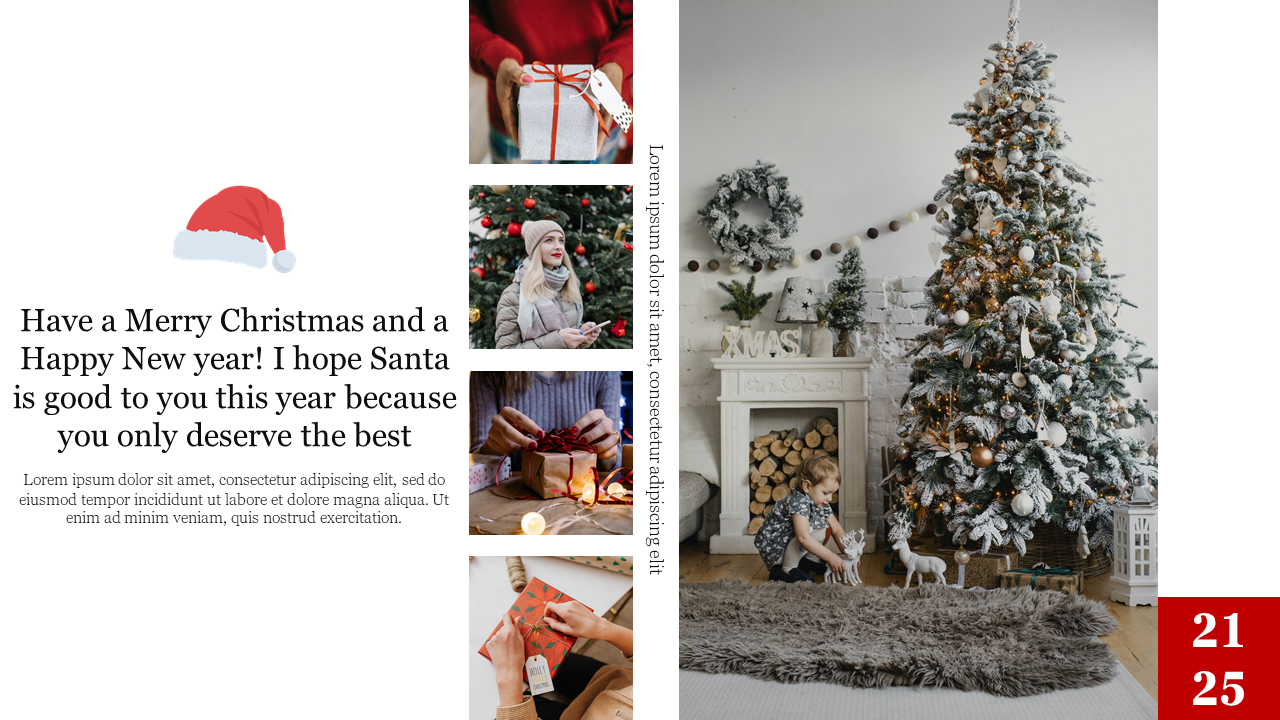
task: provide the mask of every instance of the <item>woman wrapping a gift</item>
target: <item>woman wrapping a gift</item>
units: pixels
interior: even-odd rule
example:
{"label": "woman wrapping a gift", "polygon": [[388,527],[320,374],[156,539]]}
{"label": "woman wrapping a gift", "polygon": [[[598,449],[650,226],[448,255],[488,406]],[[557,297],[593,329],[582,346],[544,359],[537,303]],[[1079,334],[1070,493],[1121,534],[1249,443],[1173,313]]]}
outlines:
{"label": "woman wrapping a gift", "polygon": [[471,437],[470,452],[491,455],[505,455],[513,451],[530,449],[545,430],[576,427],[580,441],[596,446],[597,468],[603,471],[617,467],[621,458],[619,454],[620,434],[614,429],[621,425],[621,379],[618,372],[591,371],[575,372],[473,372],[470,379]]}
{"label": "woman wrapping a gift", "polygon": [[557,222],[547,220],[524,223],[521,232],[528,256],[517,269],[512,284],[505,289],[498,302],[495,339],[497,348],[535,349],[583,348],[592,346],[603,327],[591,322],[583,322],[583,308],[578,279],[567,259],[564,231]]}

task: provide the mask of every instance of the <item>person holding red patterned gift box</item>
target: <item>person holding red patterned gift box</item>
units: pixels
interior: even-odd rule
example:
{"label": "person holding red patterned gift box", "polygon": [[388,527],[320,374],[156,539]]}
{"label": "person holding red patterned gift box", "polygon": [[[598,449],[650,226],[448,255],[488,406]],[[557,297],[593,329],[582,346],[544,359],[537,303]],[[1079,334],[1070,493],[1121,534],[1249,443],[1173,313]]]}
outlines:
{"label": "person holding red patterned gift box", "polygon": [[[494,663],[500,705],[496,712],[497,720],[573,720],[596,717],[593,713],[604,706],[613,706],[621,696],[629,704],[633,679],[632,668],[616,665],[605,665],[591,658],[567,652],[558,664],[554,678],[555,690],[573,699],[567,706],[536,695],[532,697],[524,695],[523,682],[528,630],[524,633],[509,614],[504,614],[500,626],[485,644],[484,652]],[[540,621],[558,633],[578,638],[600,639],[613,645],[630,660],[633,652],[633,633],[596,615],[587,607],[576,601],[547,603]]]}
{"label": "person holding red patterned gift box", "polygon": [[[628,0],[545,0],[536,4],[517,0],[470,0],[470,67],[488,79],[488,103],[490,148],[494,163],[518,162],[520,155],[517,101],[520,89],[534,84],[535,78],[524,68],[536,61],[548,65],[590,65],[603,73],[628,107],[632,99],[632,2]],[[605,128],[598,131],[595,163],[631,163],[630,129],[624,134],[608,114],[602,115]]]}

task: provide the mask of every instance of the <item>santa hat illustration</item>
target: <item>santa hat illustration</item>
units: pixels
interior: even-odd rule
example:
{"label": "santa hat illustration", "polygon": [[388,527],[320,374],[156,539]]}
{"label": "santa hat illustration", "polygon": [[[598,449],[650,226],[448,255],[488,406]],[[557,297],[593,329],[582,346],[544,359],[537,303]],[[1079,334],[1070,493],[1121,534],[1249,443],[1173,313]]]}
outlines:
{"label": "santa hat illustration", "polygon": [[174,240],[174,256],[179,259],[198,260],[216,260],[239,263],[258,268],[265,267],[269,248],[272,266],[279,272],[288,272],[296,266],[295,253],[286,249],[283,219],[280,206],[258,189],[245,186],[227,187],[202,203],[193,214],[185,229]]}

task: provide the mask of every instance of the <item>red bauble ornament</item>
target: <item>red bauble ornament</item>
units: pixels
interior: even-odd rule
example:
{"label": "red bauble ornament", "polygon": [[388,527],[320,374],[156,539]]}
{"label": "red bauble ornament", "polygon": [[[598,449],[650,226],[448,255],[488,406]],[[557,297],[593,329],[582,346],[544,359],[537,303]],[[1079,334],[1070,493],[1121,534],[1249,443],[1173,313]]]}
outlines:
{"label": "red bauble ornament", "polygon": [[521,224],[513,222],[507,226],[507,231],[509,235],[514,236],[520,236],[522,229]]}
{"label": "red bauble ornament", "polygon": [[536,205],[536,201],[532,198],[526,198],[523,202],[524,207],[527,209],[533,209]]}
{"label": "red bauble ornament", "polygon": [[581,205],[584,207],[588,207],[590,204],[590,200],[587,198],[583,198],[581,201]]}
{"label": "red bauble ornament", "polygon": [[476,275],[481,279],[485,279],[487,273],[483,267],[476,267],[472,268],[470,272]]}
{"label": "red bauble ornament", "polygon": [[629,251],[633,251],[633,244],[629,243],[624,243],[624,249],[628,250]]}
{"label": "red bauble ornament", "polygon": [[486,193],[480,191],[477,195],[478,198],[483,199],[486,197]]}
{"label": "red bauble ornament", "polygon": [[626,192],[630,193],[632,191],[632,187],[630,186],[629,185],[626,189]]}
{"label": "red bauble ornament", "polygon": [[597,288],[596,284],[592,281],[585,282],[585,290],[589,293],[594,293]]}
{"label": "red bauble ornament", "polygon": [[510,212],[511,211],[514,209],[512,206],[507,206],[506,209],[506,211]]}
{"label": "red bauble ornament", "polygon": [[579,255],[586,255],[586,247],[580,244],[575,248],[575,253]]}
{"label": "red bauble ornament", "polygon": [[480,220],[480,224],[485,228],[489,228],[492,226],[493,222],[491,218],[486,216]]}

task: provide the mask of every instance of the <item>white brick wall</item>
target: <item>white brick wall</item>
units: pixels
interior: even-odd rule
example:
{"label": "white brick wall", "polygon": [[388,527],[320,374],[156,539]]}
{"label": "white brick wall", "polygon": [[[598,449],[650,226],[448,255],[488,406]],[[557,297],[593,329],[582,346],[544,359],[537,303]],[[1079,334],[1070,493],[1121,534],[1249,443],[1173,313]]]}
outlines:
{"label": "white brick wall", "polygon": [[[905,356],[914,346],[912,339],[926,329],[927,310],[911,310],[911,305],[924,300],[925,277],[876,277],[867,280],[868,332],[862,335],[858,355],[869,355],[873,361],[868,377],[869,386],[867,475],[870,517],[878,518],[883,512],[878,484],[882,476],[881,448],[897,443],[898,403],[907,389],[910,364]],[[735,324],[736,318],[717,309],[729,298],[715,283],[736,278],[746,283],[750,273],[701,272],[683,274],[681,285],[681,336],[680,381],[681,407],[680,470],[697,471],[713,483],[719,484],[719,378],[709,361],[720,354],[720,334],[724,324]],[[763,272],[757,275],[757,292],[771,291],[776,293],[752,327],[765,330],[790,328],[773,322],[777,309],[777,295],[786,277],[780,273]],[[806,326],[804,349],[807,353],[807,337],[810,326]]]}

